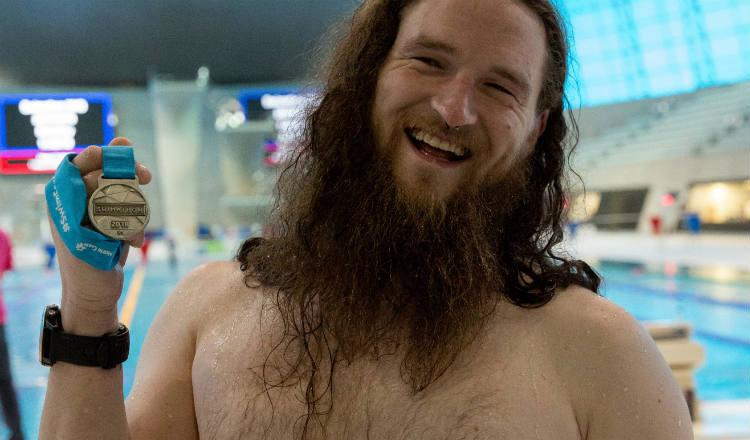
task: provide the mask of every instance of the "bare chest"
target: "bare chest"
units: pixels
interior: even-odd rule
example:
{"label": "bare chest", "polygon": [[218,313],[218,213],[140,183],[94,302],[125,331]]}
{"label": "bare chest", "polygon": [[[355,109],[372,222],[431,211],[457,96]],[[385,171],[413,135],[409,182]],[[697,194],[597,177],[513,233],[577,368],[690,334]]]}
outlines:
{"label": "bare chest", "polygon": [[494,365],[479,363],[453,367],[425,390],[415,394],[400,380],[397,359],[365,362],[350,366],[337,365],[333,381],[333,392],[317,404],[318,416],[308,417],[304,399],[306,383],[274,384],[267,364],[264,378],[264,360],[250,333],[235,331],[213,331],[199,341],[193,366],[193,385],[196,416],[201,439],[297,439],[307,423],[308,438],[349,439],[489,439],[538,440],[542,439],[573,440],[581,438],[573,409],[559,379],[540,357],[524,349],[507,353],[507,359]]}

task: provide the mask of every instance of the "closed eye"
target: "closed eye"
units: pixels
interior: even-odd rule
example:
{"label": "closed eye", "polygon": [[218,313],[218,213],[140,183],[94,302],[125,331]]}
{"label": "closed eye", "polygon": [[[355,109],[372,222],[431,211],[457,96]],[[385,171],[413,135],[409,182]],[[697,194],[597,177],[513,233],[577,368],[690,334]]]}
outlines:
{"label": "closed eye", "polygon": [[443,68],[442,67],[441,63],[436,60],[432,58],[426,57],[415,57],[414,59],[423,63],[431,67],[439,68]]}
{"label": "closed eye", "polygon": [[487,86],[493,89],[509,95],[515,98],[514,94],[504,87],[496,83],[486,83]]}

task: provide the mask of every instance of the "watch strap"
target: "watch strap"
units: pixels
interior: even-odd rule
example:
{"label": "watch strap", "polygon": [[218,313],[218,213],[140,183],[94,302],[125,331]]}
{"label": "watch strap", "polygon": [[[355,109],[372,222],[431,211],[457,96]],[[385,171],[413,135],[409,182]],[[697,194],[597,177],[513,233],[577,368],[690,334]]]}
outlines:
{"label": "watch strap", "polygon": [[102,177],[106,179],[134,179],[136,174],[134,154],[132,146],[107,146],[102,147],[103,163],[102,168],[103,172]]}
{"label": "watch strap", "polygon": [[51,349],[50,358],[53,363],[59,361],[84,366],[98,366],[108,370],[127,360],[129,353],[129,331],[125,324],[121,324],[116,332],[97,337],[76,335],[55,331],[51,332]]}

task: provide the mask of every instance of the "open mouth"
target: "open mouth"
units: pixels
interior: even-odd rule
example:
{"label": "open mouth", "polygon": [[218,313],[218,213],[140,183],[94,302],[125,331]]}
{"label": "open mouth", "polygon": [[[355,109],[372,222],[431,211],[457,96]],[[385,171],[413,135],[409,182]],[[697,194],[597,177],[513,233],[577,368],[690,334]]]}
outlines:
{"label": "open mouth", "polygon": [[466,160],[471,156],[471,152],[465,147],[461,147],[433,136],[417,128],[408,128],[405,132],[407,136],[418,152],[427,157],[434,159],[439,162],[450,162],[454,163]]}

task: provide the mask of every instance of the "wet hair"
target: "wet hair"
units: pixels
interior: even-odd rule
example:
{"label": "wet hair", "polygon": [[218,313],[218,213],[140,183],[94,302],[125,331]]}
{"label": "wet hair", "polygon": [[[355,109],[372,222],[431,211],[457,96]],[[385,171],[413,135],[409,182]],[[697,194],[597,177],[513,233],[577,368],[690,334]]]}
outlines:
{"label": "wet hair", "polygon": [[[541,20],[545,29],[547,46],[542,89],[537,101],[537,112],[549,111],[545,130],[538,139],[534,150],[529,159],[530,172],[528,182],[531,191],[523,206],[523,220],[514,225],[514,243],[507,243],[513,252],[503,262],[508,270],[505,297],[519,306],[532,307],[546,304],[557,290],[575,283],[597,292],[601,278],[585,262],[568,258],[555,252],[553,248],[562,241],[566,222],[566,164],[578,140],[577,126],[572,112],[565,118],[566,95],[564,87],[568,72],[568,38],[564,22],[554,5],[548,0],[517,0],[532,10]],[[311,109],[306,119],[306,127],[299,149],[323,162],[353,162],[341,166],[357,166],[363,163],[362,158],[352,154],[340,155],[358,145],[367,144],[373,136],[370,117],[379,72],[397,36],[403,10],[417,0],[372,0],[363,2],[348,23],[348,29],[319,73],[323,86],[323,93],[318,106]],[[246,270],[253,266],[247,259],[249,252],[260,241],[248,239],[236,256]],[[287,171],[300,165],[297,159],[288,166]]]}
{"label": "wet hair", "polygon": [[[263,375],[267,386],[284,386],[293,373],[307,372],[305,395],[307,414],[302,436],[306,435],[310,418],[326,413],[318,406],[331,406],[333,402],[322,397],[315,375],[329,380],[322,388],[331,394],[333,369],[340,356],[349,361],[373,340],[380,337],[398,307],[390,304],[393,309],[369,332],[348,334],[323,318],[328,310],[316,303],[325,297],[324,287],[352,276],[360,268],[348,267],[349,273],[325,273],[328,261],[319,262],[318,255],[329,255],[345,242],[341,238],[347,231],[331,231],[327,228],[335,206],[354,202],[341,196],[341,192],[357,187],[368,189],[357,177],[356,171],[370,168],[376,155],[371,115],[379,72],[395,41],[404,9],[418,0],[370,0],[363,3],[356,11],[319,74],[322,91],[316,105],[308,110],[300,143],[280,177],[269,237],[248,239],[240,248],[236,257],[245,273],[247,285],[257,283],[276,292],[275,303],[280,312],[285,332],[299,343],[298,357],[290,363],[291,373],[272,381]],[[544,24],[547,44],[543,85],[537,103],[537,112],[549,111],[546,127],[524,165],[524,184],[511,211],[504,216],[496,237],[489,238],[496,252],[486,259],[495,261],[485,267],[497,268],[496,275],[487,275],[484,279],[496,282],[498,295],[518,306],[529,308],[543,306],[553,298],[557,290],[575,284],[597,292],[600,278],[585,262],[572,259],[555,250],[564,235],[566,200],[566,162],[577,141],[577,128],[573,118],[565,118],[565,84],[568,66],[568,44],[564,24],[554,6],[548,0],[517,0],[534,12]],[[438,360],[435,369],[409,383],[415,392],[423,389],[446,369],[463,343],[471,339],[478,327],[468,326],[465,339],[459,334],[447,351],[436,348],[448,361]],[[352,297],[361,312],[382,311],[382,305],[367,299]],[[360,270],[361,276],[389,280],[388,270]],[[331,327],[336,340],[351,343],[332,348],[324,330]],[[397,263],[381,262],[379,268],[398,267]],[[482,317],[491,310],[481,307]],[[307,279],[311,273],[319,279],[315,281]],[[405,363],[415,362],[406,355]]]}

